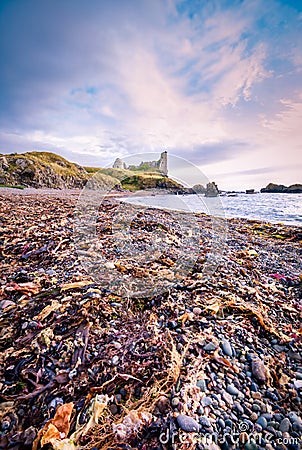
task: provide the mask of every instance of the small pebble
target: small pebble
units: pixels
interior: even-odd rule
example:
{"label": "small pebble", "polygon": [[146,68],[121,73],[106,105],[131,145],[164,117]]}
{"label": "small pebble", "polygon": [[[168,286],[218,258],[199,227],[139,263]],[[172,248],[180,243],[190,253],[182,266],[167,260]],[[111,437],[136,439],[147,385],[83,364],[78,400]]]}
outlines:
{"label": "small pebble", "polygon": [[168,408],[169,408],[169,403],[170,405],[169,399],[165,396],[160,396],[156,404],[156,405],[158,409],[161,413],[165,413]]}
{"label": "small pebble", "polygon": [[250,421],[251,419],[254,423],[258,418],[258,414],[255,412],[253,412],[250,416]]}
{"label": "small pebble", "polygon": [[114,364],[114,366],[118,365],[119,361],[119,358],[116,354],[115,357],[114,355],[111,361],[113,366]]}
{"label": "small pebble", "polygon": [[261,416],[260,416],[256,422],[258,424],[263,428],[261,429],[266,429],[267,425],[267,421],[265,417]]}
{"label": "small pebble", "polygon": [[197,316],[201,314],[202,313],[202,309],[199,307],[194,307],[193,310],[193,314]]}
{"label": "small pebble", "polygon": [[114,415],[118,413],[118,408],[115,404],[111,404],[109,408],[111,413]]}
{"label": "small pebble", "polygon": [[173,407],[177,407],[179,405],[180,401],[178,397],[173,397],[171,401],[171,403]]}
{"label": "small pebble", "polygon": [[229,394],[236,396],[240,394],[240,392],[234,385],[230,384],[231,385],[228,385],[226,389]]}
{"label": "small pebble", "polygon": [[202,398],[201,402],[200,402],[202,406],[208,406],[212,404],[212,399],[209,397],[205,397],[203,398]]}
{"label": "small pebble", "polygon": [[229,342],[230,341],[224,340],[222,343],[222,347],[223,351],[227,356],[232,357],[233,351],[231,346]]}
{"label": "small pebble", "polygon": [[211,342],[207,344],[203,347],[206,352],[210,352],[216,350],[217,346],[215,343]]}
{"label": "small pebble", "polygon": [[203,379],[199,379],[201,380],[198,380],[196,384],[197,386],[198,387],[199,387],[202,392],[205,392],[207,388],[206,383],[207,382]]}
{"label": "small pebble", "polygon": [[288,415],[288,417],[292,423],[295,422],[300,421],[300,419],[296,413],[294,412],[290,412]]}
{"label": "small pebble", "polygon": [[206,416],[202,416],[199,420],[200,423],[202,427],[206,427],[207,428],[211,426],[211,424],[209,420]]}

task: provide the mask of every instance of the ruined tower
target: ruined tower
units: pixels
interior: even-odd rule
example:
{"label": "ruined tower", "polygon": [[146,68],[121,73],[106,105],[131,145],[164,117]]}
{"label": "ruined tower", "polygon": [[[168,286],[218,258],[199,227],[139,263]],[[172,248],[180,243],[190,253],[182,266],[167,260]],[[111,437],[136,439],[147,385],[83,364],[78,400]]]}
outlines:
{"label": "ruined tower", "polygon": [[167,151],[165,151],[161,153],[161,156],[159,161],[159,165],[158,167],[160,172],[165,176],[169,175],[168,174],[168,168],[167,155]]}
{"label": "ruined tower", "polygon": [[123,169],[125,168],[125,164],[123,162],[120,158],[116,158],[116,159],[113,165],[113,168],[119,169]]}

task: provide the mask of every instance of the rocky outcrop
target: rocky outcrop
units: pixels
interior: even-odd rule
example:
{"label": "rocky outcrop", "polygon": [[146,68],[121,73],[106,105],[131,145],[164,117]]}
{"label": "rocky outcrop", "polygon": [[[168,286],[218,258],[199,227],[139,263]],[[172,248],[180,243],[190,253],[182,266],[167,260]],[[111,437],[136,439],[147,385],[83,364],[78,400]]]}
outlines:
{"label": "rocky outcrop", "polygon": [[201,184],[197,184],[195,185],[194,185],[192,189],[193,189],[194,193],[200,194],[198,193],[204,194],[206,192],[206,188],[202,185]]}
{"label": "rocky outcrop", "polygon": [[207,184],[205,193],[205,197],[217,197],[219,195],[219,191],[217,185],[216,186],[215,182],[211,182]]}
{"label": "rocky outcrop", "polygon": [[275,184],[273,183],[269,183],[266,187],[261,189],[261,193],[302,193],[302,184],[295,184],[288,186]]}
{"label": "rocky outcrop", "polygon": [[124,178],[121,182],[123,188],[129,190],[136,191],[134,190],[158,189],[169,190],[170,192],[181,193],[185,193],[186,190],[180,184],[173,180],[167,177],[160,175],[155,176],[153,175],[138,174]]}
{"label": "rocky outcrop", "polygon": [[83,187],[89,178],[89,175],[83,167],[68,161],[56,154],[45,152],[30,152],[22,154],[13,154],[0,156],[0,184],[9,186],[16,185],[20,185],[25,187],[62,189],[71,188],[79,188]]}

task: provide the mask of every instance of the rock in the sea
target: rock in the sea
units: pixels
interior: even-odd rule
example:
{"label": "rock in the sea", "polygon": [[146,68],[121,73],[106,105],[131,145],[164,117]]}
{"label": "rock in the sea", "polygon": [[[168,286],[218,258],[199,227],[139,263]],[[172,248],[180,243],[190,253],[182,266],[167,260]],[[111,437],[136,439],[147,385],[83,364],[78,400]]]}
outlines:
{"label": "rock in the sea", "polygon": [[217,185],[216,186],[215,182],[211,182],[207,184],[205,193],[205,197],[217,197],[219,195],[219,191]]}
{"label": "rock in the sea", "polygon": [[259,381],[263,383],[265,383],[267,378],[267,370],[262,360],[258,358],[253,358],[252,361],[251,366],[252,364],[252,373],[255,378]]}
{"label": "rock in the sea", "polygon": [[197,421],[194,419],[186,415],[182,414],[180,414],[176,419],[178,425],[183,431],[188,432],[198,432],[200,427]]}
{"label": "rock in the sea", "polygon": [[204,186],[200,184],[197,184],[193,186],[193,191],[198,194],[199,193],[205,193],[206,190]]}
{"label": "rock in the sea", "polygon": [[302,185],[300,184],[295,184],[288,186],[275,184],[273,183],[269,183],[266,187],[261,189],[261,193],[301,193],[302,191]]}

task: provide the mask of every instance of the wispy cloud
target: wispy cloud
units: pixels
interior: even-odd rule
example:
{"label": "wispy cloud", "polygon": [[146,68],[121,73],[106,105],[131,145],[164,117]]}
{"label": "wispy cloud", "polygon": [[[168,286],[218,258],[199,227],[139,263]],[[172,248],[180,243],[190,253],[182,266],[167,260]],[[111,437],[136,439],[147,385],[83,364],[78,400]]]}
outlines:
{"label": "wispy cloud", "polygon": [[25,5],[22,1],[2,2],[0,20],[2,35],[0,50],[3,69],[0,76],[1,103],[0,116],[0,152],[40,149],[56,151],[82,163],[95,156],[100,164],[108,164],[114,157],[144,151],[159,151],[163,148],[190,159],[197,165],[203,166],[215,176],[222,161],[230,178],[224,182],[233,183],[230,172],[258,170],[260,157],[264,168],[273,166],[284,173],[284,183],[293,175],[292,169],[285,170],[284,146],[290,146],[286,153],[298,164],[300,160],[302,87],[301,76],[302,59],[300,45],[302,34],[301,8],[294,3],[269,0],[264,4],[259,0],[231,2],[223,0],[204,2],[169,0],[153,0],[70,2],[29,0]]}

